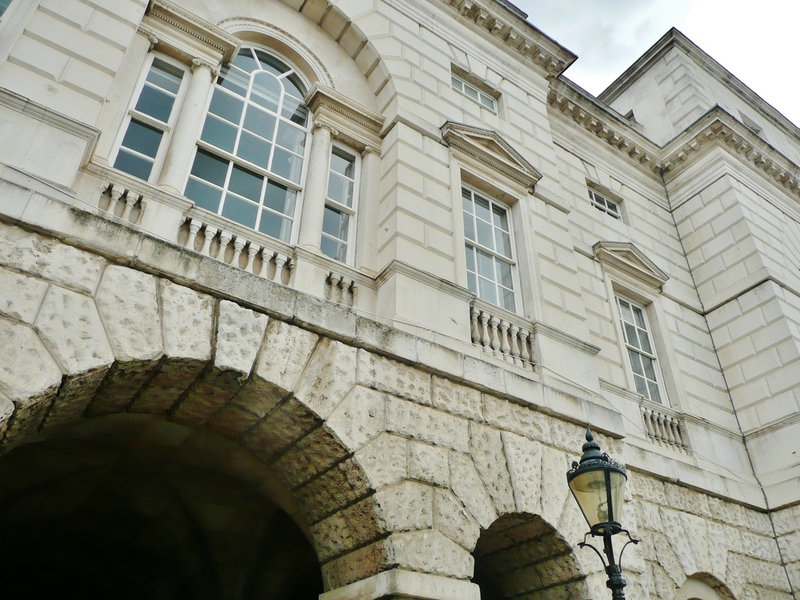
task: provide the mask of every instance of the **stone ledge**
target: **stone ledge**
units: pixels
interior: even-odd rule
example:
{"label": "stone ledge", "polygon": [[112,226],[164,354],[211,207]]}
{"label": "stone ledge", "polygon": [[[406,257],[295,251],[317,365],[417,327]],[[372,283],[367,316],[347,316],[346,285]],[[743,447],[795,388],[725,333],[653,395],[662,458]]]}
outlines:
{"label": "stone ledge", "polygon": [[480,600],[480,590],[478,585],[467,581],[453,579],[441,576],[413,572],[396,569],[392,569],[320,595],[320,600],[376,600],[386,598],[423,598],[427,600]]}

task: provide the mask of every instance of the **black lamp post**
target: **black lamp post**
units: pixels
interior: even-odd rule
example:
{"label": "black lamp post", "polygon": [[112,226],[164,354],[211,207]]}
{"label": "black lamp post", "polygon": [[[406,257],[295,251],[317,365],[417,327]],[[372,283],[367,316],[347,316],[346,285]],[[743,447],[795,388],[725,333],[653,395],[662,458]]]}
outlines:
{"label": "black lamp post", "polygon": [[[621,527],[621,513],[624,496],[624,487],[627,477],[625,467],[611,459],[606,453],[602,453],[589,428],[587,428],[586,441],[582,448],[583,452],[580,462],[573,462],[571,468],[566,475],[568,484],[590,528],[579,546],[592,548],[598,555],[603,563],[608,576],[607,587],[612,590],[612,600],[625,600],[624,588],[626,583],[621,574],[621,561],[622,553],[628,544],[640,542],[631,537],[629,532]],[[626,533],[628,540],[620,551],[619,560],[615,561],[612,543],[612,536],[621,532]],[[600,551],[585,540],[589,535],[603,537],[605,559]]]}

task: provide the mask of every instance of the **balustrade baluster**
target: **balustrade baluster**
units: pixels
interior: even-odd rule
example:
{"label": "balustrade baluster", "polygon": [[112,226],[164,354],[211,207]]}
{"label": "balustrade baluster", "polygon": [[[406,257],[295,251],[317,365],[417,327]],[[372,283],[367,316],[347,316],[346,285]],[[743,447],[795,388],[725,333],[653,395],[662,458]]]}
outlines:
{"label": "balustrade baluster", "polygon": [[239,260],[243,249],[246,243],[244,239],[239,236],[238,235],[234,241],[234,253],[230,264],[234,266],[239,267]]}
{"label": "balustrade baluster", "polygon": [[518,327],[512,323],[509,331],[511,340],[511,350],[510,350],[514,365],[517,366],[521,365],[520,354],[519,341],[518,339],[519,327]]}
{"label": "balustrade baluster", "polygon": [[217,233],[217,228],[206,225],[204,231],[204,241],[203,246],[201,251],[204,255],[211,256],[210,250],[212,241]]}
{"label": "balustrade baluster", "polygon": [[531,354],[529,350],[529,345],[530,333],[525,329],[520,329],[519,335],[521,343],[521,358],[524,365],[528,365],[532,363],[532,358]]}
{"label": "balustrade baluster", "polygon": [[125,193],[125,188],[117,184],[112,184],[110,191],[110,201],[106,211],[112,215],[116,215],[116,209],[123,193]]}
{"label": "balustrade baluster", "polygon": [[220,244],[215,257],[220,261],[225,262],[225,256],[227,248],[233,236],[229,231],[222,230],[220,234]]}
{"label": "balustrade baluster", "polygon": [[[247,261],[246,270],[252,272],[257,275],[259,275],[261,269],[257,272],[255,268],[255,259],[258,254],[260,247],[254,243],[250,242],[247,249],[248,260]],[[262,269],[263,267],[263,260],[262,262]]]}
{"label": "balustrade baluster", "polygon": [[482,310],[479,318],[480,318],[482,332],[481,341],[481,345],[484,350],[488,350],[490,348],[491,340],[488,327],[489,314]]}
{"label": "balustrade baluster", "polygon": [[200,230],[202,226],[202,222],[192,217],[189,222],[189,236],[186,243],[186,247],[190,249],[190,250],[194,250],[194,246],[197,235]]}
{"label": "balustrade baluster", "polygon": [[282,273],[285,266],[287,262],[287,257],[279,253],[275,253],[274,259],[275,263],[275,272],[273,280],[279,283],[282,283]]}
{"label": "balustrade baluster", "polygon": [[494,356],[500,356],[500,344],[499,333],[498,328],[500,320],[495,316],[491,316],[489,320],[489,324],[491,329],[491,346],[492,352]]}
{"label": "balustrade baluster", "polygon": [[501,320],[499,325],[501,337],[501,350],[504,356],[504,357],[508,357],[510,350],[510,345],[508,339],[508,330],[510,325],[506,320]]}
{"label": "balustrade baluster", "polygon": [[121,218],[125,221],[130,221],[130,216],[133,208],[136,203],[141,197],[140,195],[128,191],[125,197],[125,206]]}
{"label": "balustrade baluster", "polygon": [[473,344],[478,344],[480,339],[480,331],[478,323],[478,317],[480,312],[477,308],[473,306],[470,310],[471,332],[471,339]]}

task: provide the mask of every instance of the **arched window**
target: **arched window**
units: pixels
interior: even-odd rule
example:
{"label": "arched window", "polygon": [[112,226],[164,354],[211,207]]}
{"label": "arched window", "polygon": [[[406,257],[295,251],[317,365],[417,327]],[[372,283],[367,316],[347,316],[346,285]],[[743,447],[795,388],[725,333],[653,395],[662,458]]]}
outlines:
{"label": "arched window", "polygon": [[309,112],[303,101],[306,89],[295,69],[276,57],[260,49],[246,47],[241,49],[233,61],[222,69],[215,85],[184,194],[198,206],[283,241],[289,241],[292,234],[307,145]]}

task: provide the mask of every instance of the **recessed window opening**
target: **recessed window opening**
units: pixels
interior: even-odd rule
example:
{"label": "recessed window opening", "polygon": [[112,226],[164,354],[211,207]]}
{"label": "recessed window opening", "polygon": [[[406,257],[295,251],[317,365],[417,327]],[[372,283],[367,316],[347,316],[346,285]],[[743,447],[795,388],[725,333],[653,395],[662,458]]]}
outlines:
{"label": "recessed window opening", "polygon": [[621,219],[621,215],[619,203],[611,200],[596,190],[588,187],[588,192],[590,200],[593,206],[599,210],[617,219]]}
{"label": "recessed window opening", "polygon": [[471,84],[461,77],[452,73],[451,78],[452,88],[493,112],[497,112],[496,100],[493,96],[479,89],[475,85]]}
{"label": "recessed window opening", "polygon": [[619,310],[621,326],[636,389],[639,394],[654,402],[663,403],[659,378],[657,360],[650,336],[650,332],[644,308],[624,298],[617,296],[617,302]]}
{"label": "recessed window opening", "polygon": [[246,47],[241,49],[233,61],[222,69],[216,83],[198,145],[197,152],[184,193],[200,207],[286,242],[291,238],[307,146],[308,110],[303,101],[306,89],[295,69],[263,50]]}
{"label": "recessed window opening", "polygon": [[323,254],[340,261],[347,262],[350,257],[355,222],[356,202],[356,189],[357,159],[356,155],[341,147],[335,145],[331,151],[328,176],[328,183],[320,247]]}

